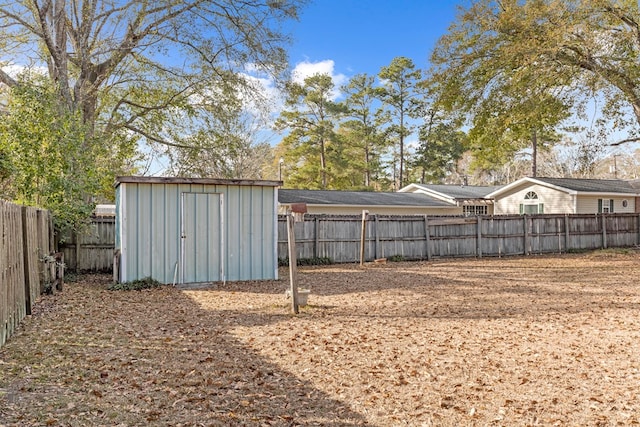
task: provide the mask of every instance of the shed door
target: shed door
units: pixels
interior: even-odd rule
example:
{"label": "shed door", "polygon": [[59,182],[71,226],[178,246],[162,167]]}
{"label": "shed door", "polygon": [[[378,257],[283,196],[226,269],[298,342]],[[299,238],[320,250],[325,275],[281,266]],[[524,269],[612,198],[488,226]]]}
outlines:
{"label": "shed door", "polygon": [[224,281],[223,227],[222,208],[223,198],[222,194],[212,193],[182,193],[181,256],[181,283],[188,283]]}

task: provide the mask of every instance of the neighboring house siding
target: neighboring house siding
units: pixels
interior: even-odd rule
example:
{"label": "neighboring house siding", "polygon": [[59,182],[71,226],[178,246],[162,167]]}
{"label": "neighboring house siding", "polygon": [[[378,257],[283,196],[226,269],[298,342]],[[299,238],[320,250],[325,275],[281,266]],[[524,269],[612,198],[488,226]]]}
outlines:
{"label": "neighboring house siding", "polygon": [[[576,213],[582,214],[597,213],[599,212],[599,200],[606,199],[613,199],[614,203],[614,208],[613,213],[635,213],[635,201],[633,197],[618,197],[596,196],[579,196],[577,202],[578,208]],[[623,207],[623,201],[627,200],[627,206]]]}
{"label": "neighboring house siding", "polygon": [[538,203],[544,205],[544,213],[573,213],[574,207],[573,196],[567,193],[539,185],[523,185],[505,194],[501,194],[495,201],[494,213],[497,215],[510,214],[520,214],[520,205],[524,203],[525,195],[529,192],[534,191],[538,196]]}

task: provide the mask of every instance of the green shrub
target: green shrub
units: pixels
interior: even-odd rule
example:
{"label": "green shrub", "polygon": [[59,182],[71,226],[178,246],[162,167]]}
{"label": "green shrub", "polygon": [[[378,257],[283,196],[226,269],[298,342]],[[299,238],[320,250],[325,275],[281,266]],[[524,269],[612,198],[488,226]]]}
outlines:
{"label": "green shrub", "polygon": [[405,260],[404,256],[400,255],[393,255],[389,257],[387,257],[387,260],[390,262],[400,262],[405,261]]}
{"label": "green shrub", "polygon": [[139,290],[153,288],[163,286],[163,284],[155,280],[150,277],[145,278],[127,282],[119,283],[115,283],[109,286],[107,290],[118,291],[122,291]]}
{"label": "green shrub", "polygon": [[[297,265],[300,266],[325,265],[333,265],[333,259],[326,257],[314,257],[312,258],[301,258],[297,259]],[[286,258],[279,258],[278,263],[279,267],[284,267],[289,266],[289,261],[288,257]]]}

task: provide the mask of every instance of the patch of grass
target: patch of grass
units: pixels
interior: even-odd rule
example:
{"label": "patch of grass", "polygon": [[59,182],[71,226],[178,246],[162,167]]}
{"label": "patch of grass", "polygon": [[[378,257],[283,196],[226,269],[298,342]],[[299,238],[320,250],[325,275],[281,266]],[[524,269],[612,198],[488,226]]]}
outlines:
{"label": "patch of grass", "polygon": [[65,271],[64,279],[65,283],[76,283],[81,280],[81,275],[80,275],[77,273],[73,272],[69,273]]}
{"label": "patch of grass", "polygon": [[566,250],[566,253],[577,254],[582,254],[586,253],[591,252],[591,249],[570,248],[569,248],[570,249]]}
{"label": "patch of grass", "polygon": [[[300,266],[327,265],[331,265],[334,264],[333,259],[326,257],[315,257],[311,258],[301,258],[297,259],[297,265]],[[284,267],[289,266],[289,258],[279,258],[278,263],[279,267]]]}
{"label": "patch of grass", "polygon": [[127,282],[120,283],[116,283],[109,285],[107,289],[113,291],[122,291],[139,290],[153,288],[163,286],[163,284],[155,280],[150,277],[145,278]]}
{"label": "patch of grass", "polygon": [[606,249],[602,249],[594,251],[593,254],[596,256],[604,256],[625,255],[629,255],[635,253],[634,249],[632,248],[608,248]]}
{"label": "patch of grass", "polygon": [[406,261],[405,257],[401,255],[393,255],[389,257],[387,257],[387,260],[390,262],[399,262]]}

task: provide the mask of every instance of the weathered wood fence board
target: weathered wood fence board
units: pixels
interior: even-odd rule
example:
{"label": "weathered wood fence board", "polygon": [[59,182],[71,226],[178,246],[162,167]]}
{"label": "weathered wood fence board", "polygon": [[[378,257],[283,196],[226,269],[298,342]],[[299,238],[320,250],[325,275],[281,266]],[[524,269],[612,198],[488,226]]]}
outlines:
{"label": "weathered wood fence board", "polygon": [[35,208],[18,206],[4,201],[0,201],[0,347],[11,336],[22,319],[30,313],[38,297],[42,293],[45,283],[50,282],[51,278],[47,264],[43,260],[43,256],[51,254],[52,231],[49,213]]}
{"label": "weathered wood fence board", "polygon": [[[503,256],[553,253],[614,247],[628,247],[640,244],[640,214],[591,214],[587,215],[526,215],[459,217],[403,216],[369,215],[366,222],[365,243],[365,260],[369,261],[380,258],[399,257],[409,260],[455,257]],[[298,258],[326,257],[338,263],[360,261],[361,216],[306,215],[303,222],[295,224]],[[278,219],[278,258],[287,258],[286,225],[285,216]]]}
{"label": "weathered wood fence board", "polygon": [[64,254],[65,262],[69,270],[79,272],[107,272],[112,271],[115,242],[115,217],[94,217],[91,222],[88,229],[83,233],[74,233],[61,237],[60,249]]}

